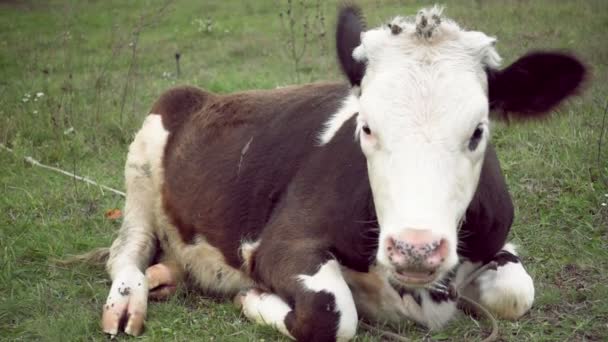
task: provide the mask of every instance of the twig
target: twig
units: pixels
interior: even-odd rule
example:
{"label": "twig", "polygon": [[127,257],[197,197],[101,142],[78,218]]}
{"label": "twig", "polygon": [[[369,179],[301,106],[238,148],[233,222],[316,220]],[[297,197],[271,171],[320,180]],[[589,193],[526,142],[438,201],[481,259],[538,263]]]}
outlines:
{"label": "twig", "polygon": [[[23,159],[30,164],[36,166],[59,173],[70,177],[76,180],[82,181],[98,187],[124,197],[126,197],[125,193],[107,186],[98,183],[86,177],[79,176],[73,173],[54,167],[46,165],[41,163],[35,159],[29,156],[24,156]],[[6,146],[0,142],[0,148],[4,149],[14,155],[16,155],[14,151]]]}
{"label": "twig", "polygon": [[365,322],[361,321],[359,323],[361,327],[369,331],[375,331],[379,333],[383,337],[385,337],[395,341],[405,342],[409,342],[412,340],[405,337],[389,331],[373,326]]}
{"label": "twig", "polygon": [[[141,15],[138,23],[132,33],[133,39],[129,45],[132,48],[130,62],[122,95],[120,111],[120,124],[123,125],[123,119],[124,109],[129,88],[131,81],[131,79],[135,73],[137,66],[137,56],[139,40],[141,34],[144,29],[153,25],[164,13],[168,7],[172,4],[173,0],[168,0],[150,15],[143,14]],[[136,81],[133,87],[138,86]],[[133,89],[133,94],[135,93],[135,89]]]}
{"label": "twig", "polygon": [[[296,83],[300,83],[300,65],[309,45],[313,43],[314,37],[309,36],[313,33],[313,23],[310,22],[310,8],[304,0],[299,0],[297,4],[294,0],[287,0],[285,10],[280,10],[279,15],[281,20],[282,34],[284,36],[286,48],[285,51],[293,63],[294,73]],[[316,8],[319,22],[324,25],[320,4]],[[301,40],[298,36],[300,24],[302,28],[302,35]],[[324,36],[324,27],[320,30]]]}

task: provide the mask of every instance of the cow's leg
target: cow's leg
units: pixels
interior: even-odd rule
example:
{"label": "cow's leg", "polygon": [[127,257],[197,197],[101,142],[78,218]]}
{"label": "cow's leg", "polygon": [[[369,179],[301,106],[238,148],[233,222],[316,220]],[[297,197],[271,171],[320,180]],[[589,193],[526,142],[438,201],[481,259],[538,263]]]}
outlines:
{"label": "cow's leg", "polygon": [[299,253],[292,248],[290,252],[291,258],[281,258],[280,262],[270,263],[263,263],[264,259],[256,259],[256,268],[263,276],[262,283],[275,291],[275,294],[263,293],[254,290],[247,292],[241,300],[243,311],[248,318],[254,321],[273,326],[286,335],[300,341],[345,341],[353,338],[356,331],[358,317],[353,298],[348,286],[344,279],[338,262],[333,259],[329,259],[321,253]]}
{"label": "cow's leg", "polygon": [[103,331],[109,334],[116,335],[125,323],[124,330],[128,335],[139,335],[142,331],[147,308],[148,290],[147,279],[143,272],[148,266],[156,249],[156,239],[153,225],[155,202],[159,200],[159,184],[161,158],[167,134],[162,125],[160,115],[149,115],[130,146],[125,171],[127,195],[124,211],[123,223],[117,237],[111,246],[109,259],[106,266],[112,280],[112,285],[103,310],[102,325]]}
{"label": "cow's leg", "polygon": [[503,248],[493,259],[498,265],[497,270],[488,270],[484,272],[464,290],[464,293],[478,302],[493,313],[500,318],[505,319],[516,320],[525,314],[531,307],[533,303],[535,290],[533,281],[531,277],[525,269],[516,253],[514,245],[507,243]]}
{"label": "cow's leg", "polygon": [[112,280],[112,285],[103,309],[102,325],[103,331],[111,335],[116,335],[121,327],[122,321],[127,320],[124,329],[125,333],[132,335],[139,335],[142,331],[144,320],[146,315],[148,295],[148,282],[142,270],[148,266],[155,249],[155,240],[150,222],[143,216],[145,209],[133,204],[137,197],[128,192],[124,221],[117,238],[112,244],[107,268]]}
{"label": "cow's leg", "polygon": [[237,306],[241,307],[246,317],[250,320],[259,324],[272,326],[284,335],[293,339],[294,337],[288,330],[285,323],[285,318],[293,310],[285,301],[275,294],[271,293],[265,293],[255,287],[245,292],[239,293],[235,299]]}

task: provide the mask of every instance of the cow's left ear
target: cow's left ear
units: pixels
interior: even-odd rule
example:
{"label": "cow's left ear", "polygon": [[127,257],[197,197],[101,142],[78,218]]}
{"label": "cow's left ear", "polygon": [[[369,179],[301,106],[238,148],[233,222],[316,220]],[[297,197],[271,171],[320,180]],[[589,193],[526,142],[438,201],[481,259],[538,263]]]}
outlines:
{"label": "cow's left ear", "polygon": [[503,70],[486,70],[488,78],[488,86],[490,109],[502,114],[502,118],[506,119],[510,117],[518,119],[535,118],[548,112],[566,98],[576,93],[585,79],[587,74],[586,67],[576,58],[568,54],[556,52],[541,52],[528,53]]}
{"label": "cow's left ear", "polygon": [[364,31],[365,27],[365,21],[361,9],[354,4],[346,3],[341,8],[339,12],[336,33],[336,47],[339,62],[344,73],[349,80],[352,86],[360,86],[363,77],[365,72],[365,63],[354,59],[353,54],[354,50],[361,44],[361,35]]}

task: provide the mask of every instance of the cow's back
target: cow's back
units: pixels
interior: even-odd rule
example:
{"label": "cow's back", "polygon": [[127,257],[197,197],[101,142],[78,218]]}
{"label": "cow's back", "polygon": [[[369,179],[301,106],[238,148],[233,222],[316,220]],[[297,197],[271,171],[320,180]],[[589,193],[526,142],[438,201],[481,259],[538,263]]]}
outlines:
{"label": "cow's back", "polygon": [[163,124],[170,133],[163,160],[164,170],[163,200],[165,211],[178,230],[183,242],[193,244],[201,237],[223,252],[228,263],[234,267],[240,267],[238,250],[243,239],[255,240],[271,215],[276,205],[301,164],[318,145],[317,138],[325,120],[337,110],[349,90],[344,84],[322,83],[288,87],[273,90],[245,92],[226,95],[213,95],[194,88],[186,88],[172,95],[176,103],[163,104]]}

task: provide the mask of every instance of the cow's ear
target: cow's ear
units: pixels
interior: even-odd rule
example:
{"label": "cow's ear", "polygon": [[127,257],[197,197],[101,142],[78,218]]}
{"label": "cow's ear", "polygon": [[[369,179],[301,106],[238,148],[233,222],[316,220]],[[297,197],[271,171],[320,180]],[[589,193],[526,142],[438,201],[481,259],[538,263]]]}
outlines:
{"label": "cow's ear", "polygon": [[353,55],[353,50],[361,44],[361,35],[365,28],[365,22],[360,8],[352,4],[345,4],[340,8],[338,18],[336,34],[336,45],[338,58],[343,71],[349,80],[352,86],[360,86],[365,70],[365,62],[354,60]]}
{"label": "cow's ear", "polygon": [[486,70],[488,77],[488,86],[490,109],[495,111],[505,119],[511,118],[522,119],[539,117],[548,112],[569,96],[575,94],[582,84],[587,74],[586,67],[577,59],[571,55],[557,52],[533,52],[522,57],[503,70]]}

